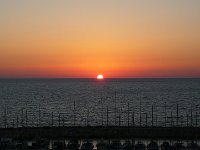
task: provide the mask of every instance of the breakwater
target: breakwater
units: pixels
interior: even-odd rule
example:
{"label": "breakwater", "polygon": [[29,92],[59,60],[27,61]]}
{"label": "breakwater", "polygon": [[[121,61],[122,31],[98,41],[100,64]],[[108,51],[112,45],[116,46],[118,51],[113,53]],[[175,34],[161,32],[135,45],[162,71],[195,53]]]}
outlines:
{"label": "breakwater", "polygon": [[60,139],[65,138],[86,139],[84,138],[90,139],[102,139],[100,138],[109,139],[114,139],[112,138],[121,139],[126,138],[131,139],[135,138],[148,139],[199,139],[200,137],[200,128],[198,127],[34,127],[30,128],[1,128],[0,131],[0,137],[3,138],[21,138],[25,139],[40,138],[45,138],[50,139],[55,138]]}

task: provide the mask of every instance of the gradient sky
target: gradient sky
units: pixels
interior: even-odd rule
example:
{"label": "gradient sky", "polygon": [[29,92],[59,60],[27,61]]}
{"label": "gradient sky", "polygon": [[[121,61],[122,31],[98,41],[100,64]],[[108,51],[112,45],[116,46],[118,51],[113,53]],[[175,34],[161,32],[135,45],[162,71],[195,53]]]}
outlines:
{"label": "gradient sky", "polygon": [[133,78],[136,77],[200,77],[200,0],[115,0],[31,0],[0,0],[0,77],[4,78],[29,77],[70,77],[92,78],[101,73],[110,78],[123,77]]}

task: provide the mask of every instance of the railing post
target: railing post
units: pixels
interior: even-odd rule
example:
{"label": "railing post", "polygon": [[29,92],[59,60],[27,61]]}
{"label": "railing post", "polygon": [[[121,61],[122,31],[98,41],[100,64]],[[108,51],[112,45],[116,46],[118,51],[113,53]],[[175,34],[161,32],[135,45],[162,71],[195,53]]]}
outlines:
{"label": "railing post", "polygon": [[76,124],[76,105],[74,100],[74,127]]}
{"label": "railing post", "polygon": [[14,118],[12,124],[13,122],[13,128],[15,128],[15,123]]}
{"label": "railing post", "polygon": [[145,123],[146,121],[146,127],[147,125],[147,113],[145,113],[146,117],[145,121],[146,119]]}
{"label": "railing post", "polygon": [[173,124],[173,116],[171,111],[171,128]]}
{"label": "railing post", "polygon": [[87,127],[89,124],[89,108],[87,111]]}
{"label": "railing post", "polygon": [[119,112],[119,126],[121,126],[121,118],[120,109]]}
{"label": "railing post", "polygon": [[25,113],[26,117],[26,128],[28,125],[28,118],[27,109]]}
{"label": "railing post", "polygon": [[141,119],[142,121],[141,114],[141,96],[140,98],[140,105],[139,110],[140,108],[139,112],[140,110],[139,114],[140,112],[140,128],[141,126]]}
{"label": "railing post", "polygon": [[18,127],[19,122],[18,119],[18,114],[17,116],[17,129]]}
{"label": "railing post", "polygon": [[155,118],[156,120],[156,126],[158,126],[157,121],[158,123],[157,112],[157,108],[155,106],[156,110],[155,108],[156,112],[155,110],[156,114]]}
{"label": "railing post", "polygon": [[195,115],[196,122],[196,126],[197,128],[198,121],[197,116],[198,118],[197,111],[196,113],[196,117]]}
{"label": "railing post", "polygon": [[108,125],[109,119],[108,121],[109,117],[108,119],[109,116],[108,111],[108,105],[107,108],[107,112],[106,110],[107,114],[107,127]]}
{"label": "railing post", "polygon": [[54,123],[53,119],[54,115],[52,111],[51,116],[51,124],[53,128]]}
{"label": "railing post", "polygon": [[193,125],[193,115],[192,108],[192,104],[191,107],[191,113],[190,111],[191,115],[191,128]]}
{"label": "railing post", "polygon": [[4,112],[4,127],[7,128],[7,109],[5,109]]}
{"label": "railing post", "polygon": [[164,107],[165,111],[165,128],[166,126],[166,115],[167,117],[166,110],[166,101],[165,103],[165,109]]}
{"label": "railing post", "polygon": [[103,125],[103,105],[102,96],[101,98],[101,102],[102,106],[101,111],[101,118],[102,122],[101,120],[102,127]]}
{"label": "railing post", "polygon": [[181,128],[183,125],[183,119],[182,121],[183,117],[182,114],[180,117],[181,121],[180,119],[181,124]]}
{"label": "railing post", "polygon": [[152,128],[154,125],[154,108],[152,104]]}
{"label": "railing post", "polygon": [[132,124],[134,128],[135,125],[135,115],[133,111],[132,118]]}
{"label": "railing post", "polygon": [[24,117],[23,112],[23,108],[21,108],[21,125],[23,128],[24,124],[24,119],[23,121]]}
{"label": "railing post", "polygon": [[128,128],[129,126],[129,102],[128,105],[128,113],[127,111],[128,115],[127,113],[128,121]]}
{"label": "railing post", "polygon": [[64,120],[65,122],[64,117],[64,113],[63,116],[63,128],[64,126]]}
{"label": "railing post", "polygon": [[59,116],[58,120],[59,122],[59,126],[60,128],[60,112],[58,118]]}
{"label": "railing post", "polygon": [[178,124],[179,120],[179,107],[177,103],[177,114],[176,125],[178,128],[179,122]]}
{"label": "railing post", "polygon": [[41,114],[40,110],[41,112],[40,107],[40,103],[39,105],[38,118],[38,125],[40,128],[40,124]]}

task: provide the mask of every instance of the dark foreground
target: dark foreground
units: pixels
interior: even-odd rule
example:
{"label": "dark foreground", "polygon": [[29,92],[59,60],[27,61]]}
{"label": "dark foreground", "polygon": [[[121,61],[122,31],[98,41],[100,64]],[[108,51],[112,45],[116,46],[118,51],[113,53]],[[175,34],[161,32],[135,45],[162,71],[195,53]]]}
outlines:
{"label": "dark foreground", "polygon": [[[200,138],[200,127],[39,127],[29,128],[0,128],[0,150],[52,150],[117,150],[200,150],[197,140],[198,142]],[[146,144],[141,139],[148,141]],[[125,141],[121,141],[122,138]],[[93,142],[96,140],[96,143]]]}
{"label": "dark foreground", "polygon": [[31,128],[28,127],[24,128],[0,128],[0,138],[29,139],[37,138],[58,139],[66,138],[71,139],[89,139],[102,139],[100,138],[109,139],[132,139],[136,138],[147,139],[189,139],[191,140],[196,139],[200,139],[200,128],[198,127],[29,127]]}

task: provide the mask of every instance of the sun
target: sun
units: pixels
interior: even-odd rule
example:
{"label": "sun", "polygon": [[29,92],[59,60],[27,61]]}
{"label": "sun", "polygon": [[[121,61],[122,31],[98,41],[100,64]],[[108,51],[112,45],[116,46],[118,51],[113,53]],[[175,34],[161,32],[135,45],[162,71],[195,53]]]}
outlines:
{"label": "sun", "polygon": [[100,80],[104,79],[104,76],[102,74],[98,74],[97,77],[98,80]]}

